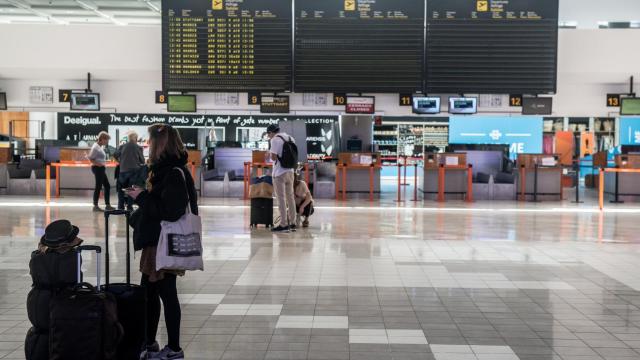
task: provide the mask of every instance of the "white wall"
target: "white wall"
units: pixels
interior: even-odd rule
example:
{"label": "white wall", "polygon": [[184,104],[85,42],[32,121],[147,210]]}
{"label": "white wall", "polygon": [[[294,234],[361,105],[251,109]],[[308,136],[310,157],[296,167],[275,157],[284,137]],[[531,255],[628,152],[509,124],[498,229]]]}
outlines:
{"label": "white wall", "polygon": [[[43,112],[68,110],[68,105],[57,103],[45,107],[29,104],[29,86],[53,86],[55,90],[69,88],[82,89],[86,87],[86,72],[93,74],[92,89],[102,94],[102,111],[135,112],[165,112],[165,106],[154,104],[154,91],[161,89],[161,72],[160,27],[74,26],[39,25],[0,25],[0,42],[3,46],[0,58],[0,91],[7,91],[9,106],[14,109]],[[634,74],[637,88],[640,81],[640,30],[561,30],[559,41],[558,91],[554,101],[554,114],[560,116],[607,116],[614,109],[605,107],[605,93],[628,92],[628,78]],[[246,95],[240,95],[240,106],[231,108],[215,107],[212,94],[202,94],[198,96],[198,110],[209,113],[237,113],[258,112],[258,107],[247,105]],[[397,94],[377,95],[377,111],[387,115],[411,115],[410,108],[399,107]],[[310,108],[302,106],[302,96],[298,94],[292,96],[292,111],[299,114],[310,113],[340,113],[342,108],[331,106]],[[505,108],[479,109],[484,112],[508,112],[514,109]]]}

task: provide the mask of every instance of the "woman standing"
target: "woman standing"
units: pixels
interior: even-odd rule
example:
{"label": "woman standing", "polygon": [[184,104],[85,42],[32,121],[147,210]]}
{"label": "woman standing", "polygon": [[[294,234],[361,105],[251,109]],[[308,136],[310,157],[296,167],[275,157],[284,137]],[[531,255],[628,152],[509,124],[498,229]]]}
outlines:
{"label": "woman standing", "polygon": [[110,137],[108,133],[103,131],[99,133],[97,141],[93,145],[88,156],[88,158],[91,163],[91,169],[95,179],[95,184],[93,198],[93,211],[103,211],[98,205],[101,189],[104,189],[105,210],[115,210],[110,204],[110,184],[106,172],[106,166],[107,156],[102,147],[108,144]]}
{"label": "woman standing", "polygon": [[[147,319],[147,346],[142,350],[141,359],[179,360],[184,358],[179,339],[180,332],[181,312],[176,283],[177,276],[182,276],[185,272],[169,271],[156,271],[156,252],[161,229],[161,221],[175,222],[186,213],[186,207],[190,206],[193,214],[198,214],[197,195],[193,180],[186,166],[188,158],[186,150],[177,130],[168,125],[158,124],[149,127],[150,171],[146,189],[135,187],[127,189],[127,193],[139,206],[139,210],[131,216],[134,229],[134,243],[136,250],[142,250],[140,269],[142,276],[141,284],[146,288],[148,300]],[[164,309],[169,344],[160,351],[156,338],[161,309],[161,299]]]}

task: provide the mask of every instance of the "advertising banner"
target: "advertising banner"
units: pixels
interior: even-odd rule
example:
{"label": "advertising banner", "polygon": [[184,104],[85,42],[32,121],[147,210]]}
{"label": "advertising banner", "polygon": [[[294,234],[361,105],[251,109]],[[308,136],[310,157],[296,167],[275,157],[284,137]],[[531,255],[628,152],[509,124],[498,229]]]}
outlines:
{"label": "advertising banner", "polygon": [[92,113],[88,112],[76,113],[58,113],[58,120],[57,127],[59,140],[92,142],[96,140],[99,132],[103,130],[115,135],[117,129],[121,140],[128,130],[135,130],[141,137],[145,137],[146,127],[158,123],[166,123],[178,128],[184,141],[191,148],[200,148],[198,140],[198,129],[216,129],[216,133],[225,137],[217,136],[217,141],[240,141],[237,129],[253,128],[266,130],[266,126],[286,121],[304,121],[306,125],[308,157],[313,158],[333,157],[337,155],[339,137],[336,130],[338,126],[338,116],[315,116],[221,115],[187,114],[183,115],[169,114],[106,113]]}
{"label": "advertising banner", "polygon": [[640,145],[640,117],[620,117],[620,128],[619,133],[620,145]]}
{"label": "advertising banner", "polygon": [[510,153],[512,158],[516,158],[517,154],[526,153],[534,154],[538,153],[542,153],[543,133],[543,118],[535,116],[503,117],[496,116],[450,116],[449,139],[449,143],[454,144],[505,144],[510,145]]}

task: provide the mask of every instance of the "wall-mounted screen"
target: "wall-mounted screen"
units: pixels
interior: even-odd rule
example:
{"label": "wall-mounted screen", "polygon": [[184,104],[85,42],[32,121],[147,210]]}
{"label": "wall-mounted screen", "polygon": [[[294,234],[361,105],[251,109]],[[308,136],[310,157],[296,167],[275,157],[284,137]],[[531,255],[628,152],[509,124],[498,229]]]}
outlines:
{"label": "wall-mounted screen", "polygon": [[70,100],[70,110],[87,111],[100,111],[100,95],[96,93],[72,93]]}
{"label": "wall-mounted screen", "polygon": [[295,0],[295,18],[296,34],[294,87],[296,92],[379,93],[414,93],[423,89],[424,40],[424,1],[409,0]]}
{"label": "wall-mounted screen", "polygon": [[0,110],[7,110],[8,107],[7,106],[6,93],[2,92],[0,92]]}
{"label": "wall-mounted screen", "polygon": [[426,92],[431,93],[513,94],[547,94],[556,92],[559,0],[477,0],[427,0],[427,25]]}
{"label": "wall-mounted screen", "polygon": [[473,97],[450,97],[449,100],[449,113],[454,114],[475,114],[477,111],[477,98]]}
{"label": "wall-mounted screen", "polygon": [[620,114],[623,115],[640,115],[640,98],[622,98],[621,101],[621,107]]}
{"label": "wall-mounted screen", "polygon": [[162,0],[162,70],[164,91],[199,91],[208,92],[251,91],[282,91],[291,89],[292,63],[292,1],[278,0]]}
{"label": "wall-mounted screen", "polygon": [[522,100],[522,115],[552,115],[552,109],[553,99],[550,97],[524,97]]}
{"label": "wall-mounted screen", "polygon": [[436,114],[440,113],[440,109],[441,101],[440,97],[413,97],[412,103],[413,105],[413,113],[418,114]]}
{"label": "wall-mounted screen", "polygon": [[197,112],[197,104],[195,95],[168,95],[167,100],[167,110],[170,112]]}

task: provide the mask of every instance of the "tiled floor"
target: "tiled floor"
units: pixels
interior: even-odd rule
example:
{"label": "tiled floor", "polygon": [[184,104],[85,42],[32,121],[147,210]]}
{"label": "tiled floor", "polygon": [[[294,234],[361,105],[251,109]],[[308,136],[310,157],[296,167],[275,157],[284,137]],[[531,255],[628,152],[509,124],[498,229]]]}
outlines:
{"label": "tiled floor", "polygon": [[[375,360],[379,359],[476,360],[640,360],[640,205],[607,205],[607,212],[599,213],[592,202],[578,206],[567,203],[447,203],[445,207],[432,202],[413,204],[351,202],[346,206],[332,202],[319,202],[310,228],[293,234],[273,235],[264,229],[249,231],[247,206],[239,201],[207,200],[200,209],[204,219],[206,271],[191,273],[178,281],[183,310],[182,343],[188,359],[252,359]],[[30,286],[27,260],[48,220],[67,217],[79,226],[86,243],[103,244],[103,216],[91,213],[84,199],[65,199],[47,208],[36,198],[21,199],[1,197],[0,206],[0,359],[24,359],[22,345],[29,325],[24,303]],[[124,259],[121,220],[111,223],[113,280],[122,280]]]}

